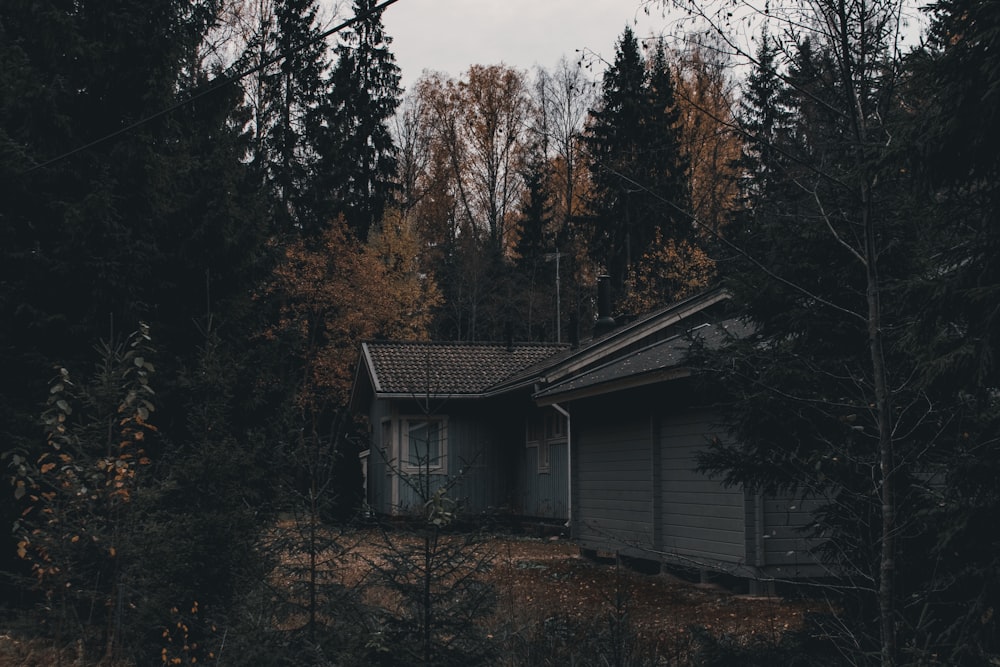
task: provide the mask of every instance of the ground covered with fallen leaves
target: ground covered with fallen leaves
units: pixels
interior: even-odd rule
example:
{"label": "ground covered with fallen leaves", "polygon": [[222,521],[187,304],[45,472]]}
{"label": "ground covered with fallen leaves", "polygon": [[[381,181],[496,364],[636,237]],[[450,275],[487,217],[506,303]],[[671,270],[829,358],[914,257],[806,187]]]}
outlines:
{"label": "ground covered with fallen leaves", "polygon": [[[497,599],[494,613],[482,621],[498,637],[510,642],[512,633],[548,643],[557,639],[579,645],[603,636],[599,650],[605,650],[608,636],[645,657],[641,664],[650,664],[647,656],[660,656],[652,664],[684,664],[693,647],[693,630],[733,645],[776,645],[786,632],[801,629],[808,614],[825,609],[824,603],[802,597],[752,596],[718,583],[701,584],[685,572],[652,572],[659,568],[635,567],[636,563],[620,562],[609,555],[595,559],[583,557],[574,542],[559,538],[530,538],[512,535],[497,535],[476,548],[489,553],[490,566],[481,576],[493,586]],[[365,579],[386,541],[404,539],[375,531],[354,543],[342,557],[343,579],[348,584]]]}
{"label": "ground covered with fallen leaves", "polygon": [[[775,646],[786,632],[800,629],[809,613],[824,610],[824,603],[801,597],[749,596],[718,583],[702,584],[680,575],[685,573],[650,572],[650,568],[637,568],[608,557],[593,559],[582,557],[576,544],[562,538],[533,538],[499,533],[486,539],[473,541],[467,549],[476,552],[474,561],[486,567],[477,567],[474,576],[490,586],[494,594],[490,612],[476,620],[484,636],[497,643],[508,664],[601,664],[577,659],[579,655],[600,654],[607,664],[677,665],[698,664],[692,657],[697,653],[698,636],[733,646]],[[327,576],[368,597],[368,604],[390,609],[394,603],[391,591],[378,581],[378,570],[387,560],[387,550],[409,542],[419,545],[419,540],[402,531],[371,529],[342,533],[331,541],[339,545],[321,559],[328,565]],[[0,666],[53,664],[54,657],[74,665],[73,647],[64,645],[59,652],[42,640],[0,630]],[[291,591],[295,567],[305,560],[302,553],[287,553],[283,566],[276,570],[274,585]],[[611,651],[621,650],[638,659],[604,658]]]}
{"label": "ground covered with fallen leaves", "polygon": [[499,587],[510,586],[512,596],[540,615],[564,614],[581,620],[596,619],[626,612],[635,632],[648,641],[667,641],[694,626],[736,637],[777,639],[783,631],[801,626],[803,615],[816,607],[815,602],[739,594],[719,584],[698,584],[668,573],[647,574],[607,557],[596,561],[580,556],[578,548],[569,541],[509,539],[500,542],[495,570],[490,575]]}

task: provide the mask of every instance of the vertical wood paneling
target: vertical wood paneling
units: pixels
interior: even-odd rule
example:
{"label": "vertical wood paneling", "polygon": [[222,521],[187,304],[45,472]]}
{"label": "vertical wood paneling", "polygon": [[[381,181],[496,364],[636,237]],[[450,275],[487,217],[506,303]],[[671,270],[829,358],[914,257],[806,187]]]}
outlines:
{"label": "vertical wood paneling", "polygon": [[517,495],[514,501],[514,511],[520,515],[548,519],[567,519],[568,514],[567,444],[549,444],[549,472],[541,474],[538,470],[538,449],[534,447],[526,447],[522,441],[519,445],[521,452],[519,457]]}

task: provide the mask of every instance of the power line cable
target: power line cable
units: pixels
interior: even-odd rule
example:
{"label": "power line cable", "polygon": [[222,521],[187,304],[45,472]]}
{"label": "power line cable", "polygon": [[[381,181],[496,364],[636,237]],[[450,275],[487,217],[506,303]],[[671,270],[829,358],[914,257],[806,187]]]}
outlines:
{"label": "power line cable", "polygon": [[321,41],[338,32],[380,12],[399,0],[386,0],[363,13],[355,16],[329,29],[312,39],[290,50],[271,57],[246,71],[220,77],[198,92],[185,99],[97,139],[24,170],[21,175],[27,175],[50,166],[75,155],[114,139],[175,111],[282,60],[296,52]]}

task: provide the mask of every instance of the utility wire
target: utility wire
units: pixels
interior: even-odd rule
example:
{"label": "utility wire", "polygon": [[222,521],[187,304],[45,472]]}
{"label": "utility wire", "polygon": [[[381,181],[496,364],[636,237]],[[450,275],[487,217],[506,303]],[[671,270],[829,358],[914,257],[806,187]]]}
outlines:
{"label": "utility wire", "polygon": [[160,118],[278,62],[286,58],[293,53],[326,39],[330,36],[381,11],[399,0],[386,0],[367,11],[353,17],[329,29],[312,39],[289,51],[275,55],[245,71],[220,77],[208,84],[200,91],[187,98],[104,136],[24,170],[21,175],[27,175],[50,166],[77,154],[114,139],[148,123]]}

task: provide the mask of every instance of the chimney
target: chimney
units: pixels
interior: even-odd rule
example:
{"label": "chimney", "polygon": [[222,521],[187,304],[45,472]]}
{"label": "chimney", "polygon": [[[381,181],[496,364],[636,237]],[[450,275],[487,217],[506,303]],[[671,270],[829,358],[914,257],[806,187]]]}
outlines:
{"label": "chimney", "polygon": [[598,277],[598,318],[594,327],[594,337],[598,337],[614,329],[616,324],[614,319],[611,315],[611,290],[610,277],[606,275],[602,275]]}

